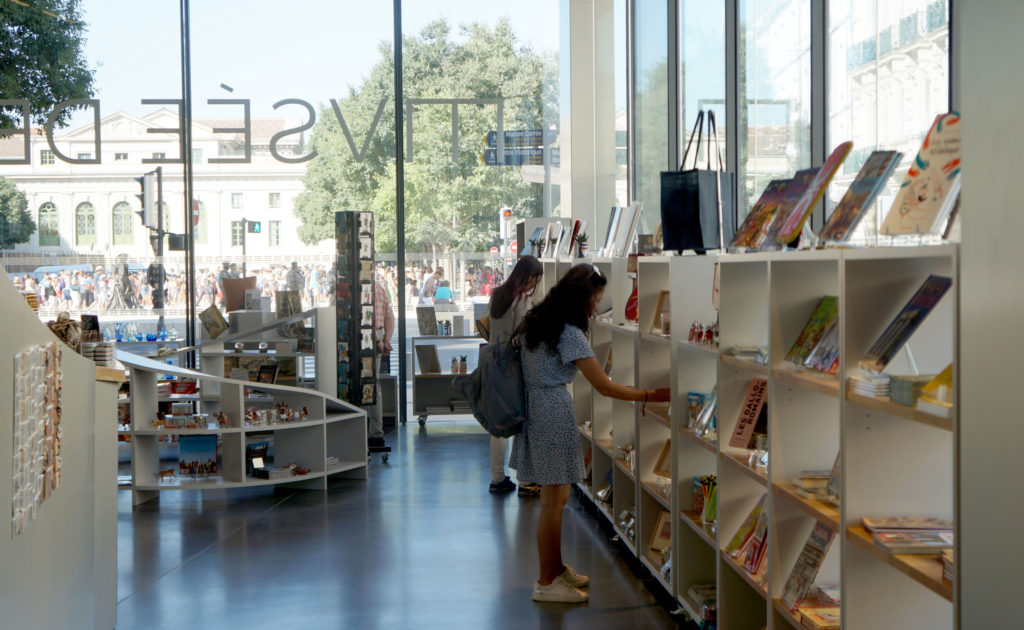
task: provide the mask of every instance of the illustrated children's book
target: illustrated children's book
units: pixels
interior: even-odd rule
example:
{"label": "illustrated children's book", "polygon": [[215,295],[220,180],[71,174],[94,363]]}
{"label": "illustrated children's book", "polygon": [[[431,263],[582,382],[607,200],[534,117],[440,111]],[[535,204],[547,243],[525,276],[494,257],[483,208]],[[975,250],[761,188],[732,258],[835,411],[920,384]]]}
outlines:
{"label": "illustrated children's book", "polygon": [[959,185],[961,160],[960,151],[960,116],[956,111],[937,116],[933,123],[899,190],[880,231],[884,234],[895,235],[939,233],[955,203]]}
{"label": "illustrated children's book", "polygon": [[895,355],[904,345],[950,287],[952,283],[951,278],[935,275],[930,275],[896,317],[869,349],[866,356],[860,361],[860,366],[868,371],[881,372]]}
{"label": "illustrated children's book", "polygon": [[761,498],[753,507],[748,515],[729,542],[724,548],[724,552],[734,558],[738,558],[746,550],[748,543],[767,501],[767,494],[762,494]]}
{"label": "illustrated children's book", "polygon": [[824,163],[796,205],[784,216],[780,214],[775,217],[770,231],[777,245],[781,247],[794,241],[800,234],[806,221],[814,207],[821,199],[829,183],[852,149],[853,143],[848,141],[841,144],[834,150]]}
{"label": "illustrated children's book", "polygon": [[819,302],[811,316],[787,354],[786,361],[799,365],[804,362],[827,331],[828,327],[836,320],[838,313],[838,296],[825,295]]}
{"label": "illustrated children's book", "polygon": [[784,605],[790,610],[795,610],[797,606],[806,596],[813,585],[825,557],[835,536],[835,531],[822,523],[816,522],[791,572],[783,590],[782,600]]}
{"label": "illustrated children's book", "polygon": [[804,362],[804,366],[832,376],[837,374],[839,362],[839,332],[838,317],[836,317],[829,326]]}
{"label": "illustrated children's book", "polygon": [[902,153],[895,151],[874,151],[868,158],[828,219],[819,236],[822,240],[847,241],[876,197],[881,191],[903,157]]}
{"label": "illustrated children's book", "polygon": [[763,238],[763,226],[769,225],[780,205],[784,202],[786,189],[791,185],[792,179],[770,181],[758,200],[749,212],[730,243],[730,247],[738,250],[758,248]]}
{"label": "illustrated children's book", "polygon": [[785,191],[783,200],[779,205],[771,219],[760,227],[760,232],[756,246],[758,249],[767,251],[779,249],[777,242],[778,230],[782,223],[799,204],[801,199],[808,190],[820,171],[819,167],[797,171]]}

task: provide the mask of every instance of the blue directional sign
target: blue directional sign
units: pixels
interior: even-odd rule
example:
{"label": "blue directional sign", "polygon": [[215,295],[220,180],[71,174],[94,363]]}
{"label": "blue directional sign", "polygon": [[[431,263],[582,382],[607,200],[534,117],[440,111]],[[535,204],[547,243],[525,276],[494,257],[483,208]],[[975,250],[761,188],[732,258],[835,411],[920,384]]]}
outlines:
{"label": "blue directional sign", "polygon": [[[544,150],[540,148],[506,148],[504,152],[504,164],[498,164],[498,149],[485,149],[480,156],[482,162],[488,166],[497,166],[501,165],[508,166],[543,165]],[[551,166],[556,166],[560,165],[560,151],[558,147],[552,147],[550,151]]]}
{"label": "blue directional sign", "polygon": [[[543,146],[543,129],[526,129],[524,130],[503,130],[505,148],[526,148],[539,147]],[[497,148],[497,131],[492,130],[486,135],[485,142],[487,147]]]}

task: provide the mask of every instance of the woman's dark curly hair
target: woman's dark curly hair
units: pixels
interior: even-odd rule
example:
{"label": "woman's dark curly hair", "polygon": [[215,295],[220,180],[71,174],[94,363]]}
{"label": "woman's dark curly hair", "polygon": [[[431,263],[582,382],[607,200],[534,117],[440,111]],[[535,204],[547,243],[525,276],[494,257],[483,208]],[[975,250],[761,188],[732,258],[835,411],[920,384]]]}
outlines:
{"label": "woman's dark curly hair", "polygon": [[589,320],[596,306],[593,298],[607,284],[607,280],[596,267],[590,264],[580,264],[573,267],[550,291],[541,302],[529,311],[526,315],[520,329],[524,336],[527,349],[535,350],[541,342],[545,343],[550,351],[555,351],[562,333],[566,324],[574,325],[587,333]]}

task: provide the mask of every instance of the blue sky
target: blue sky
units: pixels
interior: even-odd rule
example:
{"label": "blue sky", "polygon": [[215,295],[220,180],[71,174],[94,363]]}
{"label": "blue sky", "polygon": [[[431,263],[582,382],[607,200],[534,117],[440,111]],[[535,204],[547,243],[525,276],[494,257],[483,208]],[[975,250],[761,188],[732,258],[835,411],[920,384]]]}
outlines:
{"label": "blue sky", "polygon": [[[274,116],[273,103],[284,98],[299,98],[315,103],[346,95],[350,85],[358,85],[378,58],[378,43],[393,40],[392,3],[386,0],[319,0],[288,4],[278,0],[200,0],[191,2],[192,74],[195,115],[199,117],[236,117],[241,108],[205,105],[207,98],[252,98],[253,117]],[[177,98],[181,92],[178,1],[174,0],[85,0],[83,11],[88,26],[86,56],[89,64],[97,69],[96,85],[103,116],[122,109],[140,114],[153,108],[139,104],[142,98]],[[502,17],[508,17],[523,43],[539,49],[558,50],[558,0],[481,1],[477,0],[408,0],[403,7],[403,26],[406,33],[416,32],[429,21],[445,16],[453,24],[480,21],[492,24]],[[235,89],[232,94],[220,88],[221,82]]]}

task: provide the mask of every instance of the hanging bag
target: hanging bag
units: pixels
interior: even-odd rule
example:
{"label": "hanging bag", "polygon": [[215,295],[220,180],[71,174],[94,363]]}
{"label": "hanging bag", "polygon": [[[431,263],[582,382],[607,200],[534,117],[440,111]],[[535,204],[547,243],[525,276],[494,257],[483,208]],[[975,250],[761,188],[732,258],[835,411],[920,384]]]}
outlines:
{"label": "hanging bag", "polygon": [[[735,173],[725,171],[718,137],[714,111],[707,110],[708,140],[706,144],[707,160],[705,169],[698,169],[701,141],[703,137],[705,111],[699,112],[678,171],[661,172],[661,214],[664,239],[664,250],[694,250],[699,253],[712,249],[723,249],[731,240],[735,231],[735,198],[736,182]],[[697,137],[692,169],[685,170],[693,141]],[[717,169],[712,169],[712,140],[718,158]]]}
{"label": "hanging bag", "polygon": [[453,389],[469,403],[474,416],[487,432],[496,437],[508,437],[522,432],[527,413],[525,388],[518,339],[503,333],[498,339],[482,346],[479,353],[478,366],[472,373],[454,378],[452,382]]}

